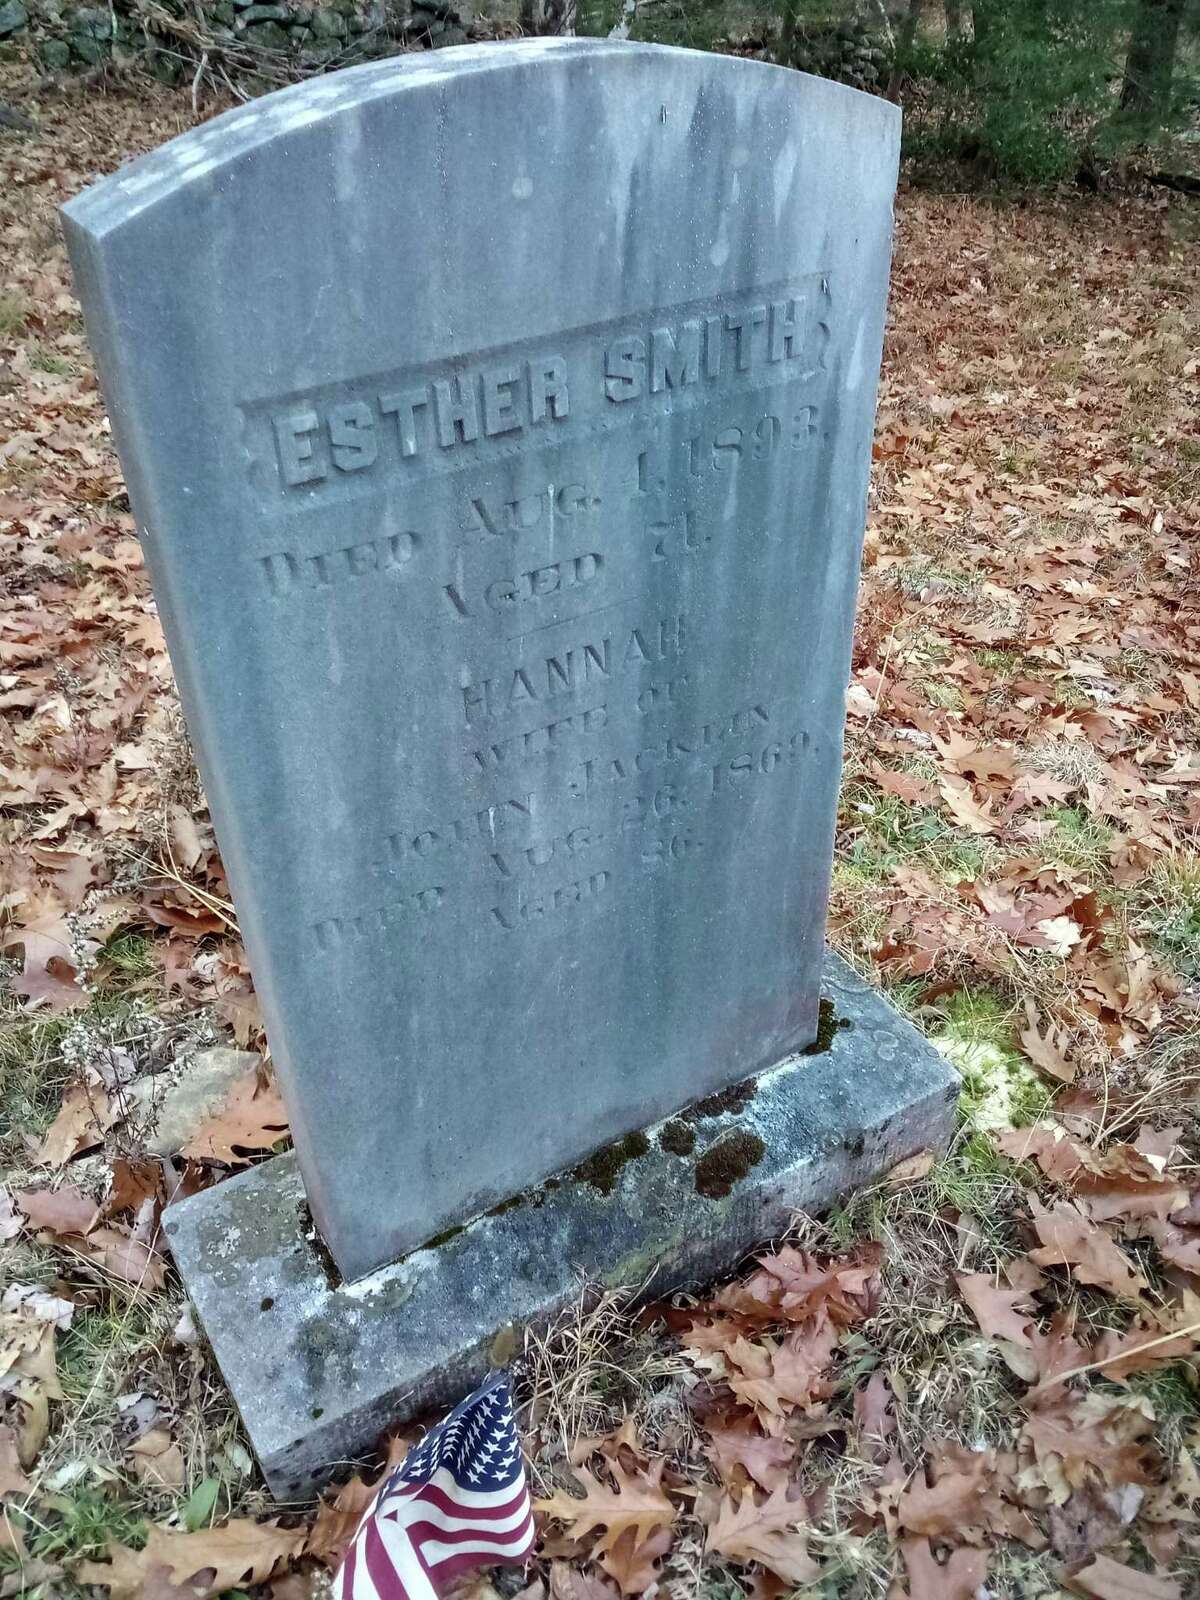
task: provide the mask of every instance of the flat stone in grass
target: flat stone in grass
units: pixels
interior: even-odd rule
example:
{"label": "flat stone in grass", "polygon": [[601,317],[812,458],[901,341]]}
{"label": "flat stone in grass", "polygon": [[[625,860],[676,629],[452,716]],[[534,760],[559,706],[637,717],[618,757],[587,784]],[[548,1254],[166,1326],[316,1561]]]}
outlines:
{"label": "flat stone in grass", "polygon": [[958,1085],[956,1075],[919,1033],[843,962],[830,954],[823,972],[827,1042],[630,1139],[355,1283],[343,1284],[314,1244],[300,1175],[292,1157],[270,1161],[170,1209],[165,1228],[201,1319],[273,1492],[284,1501],[308,1496],[345,1462],[371,1448],[382,1432],[457,1398],[486,1371],[493,1344],[506,1329],[542,1326],[579,1295],[581,1274],[596,1285],[644,1287],[648,1297],[703,1284],[733,1269],[750,1248],[783,1232],[796,1210],[816,1211],[899,1160],[949,1137]]}

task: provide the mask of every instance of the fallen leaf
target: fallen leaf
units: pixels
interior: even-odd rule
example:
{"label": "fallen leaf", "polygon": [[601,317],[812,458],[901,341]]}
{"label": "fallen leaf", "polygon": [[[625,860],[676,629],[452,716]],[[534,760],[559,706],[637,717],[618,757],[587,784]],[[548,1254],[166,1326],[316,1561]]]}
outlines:
{"label": "fallen leaf", "polygon": [[549,1592],[552,1600],[614,1600],[617,1590],[594,1573],[581,1570],[562,1561],[555,1560],[550,1563]]}
{"label": "fallen leaf", "polygon": [[1065,1576],[1066,1584],[1077,1593],[1098,1600],[1182,1600],[1183,1591],[1176,1582],[1168,1578],[1135,1570],[1102,1554],[1097,1554],[1086,1565]]}
{"label": "fallen leaf", "polygon": [[1020,1043],[1031,1061],[1050,1076],[1063,1083],[1072,1083],[1077,1073],[1077,1068],[1067,1057],[1069,1038],[1067,1031],[1051,1022],[1045,1024],[1045,1034],[1039,1033],[1037,1013],[1032,1001],[1027,996],[1025,1003],[1027,1027],[1019,1033]]}
{"label": "fallen leaf", "polygon": [[1000,818],[992,812],[986,804],[978,800],[971,785],[964,780],[944,774],[939,786],[942,799],[956,822],[973,832],[982,835],[995,833],[1000,826]]}
{"label": "fallen leaf", "polygon": [[870,1459],[881,1461],[887,1454],[886,1440],[895,1432],[897,1424],[892,1409],[893,1394],[885,1373],[877,1369],[864,1384],[860,1384],[854,1391],[854,1415],[862,1440],[867,1444]]}
{"label": "fallen leaf", "polygon": [[884,1180],[889,1188],[898,1188],[923,1179],[931,1170],[934,1164],[934,1154],[930,1151],[922,1151],[898,1163],[888,1171]]}
{"label": "fallen leaf", "polygon": [[1026,1349],[1030,1346],[1029,1325],[1032,1315],[1027,1290],[1002,1288],[987,1274],[956,1274],[959,1291],[981,1330],[986,1336],[1004,1339]]}
{"label": "fallen leaf", "polygon": [[118,1112],[110,1103],[107,1092],[100,1086],[77,1083],[68,1087],[58,1114],[47,1133],[35,1158],[35,1164],[60,1168],[75,1155],[100,1145],[106,1131],[117,1119]]}
{"label": "fallen leaf", "polygon": [[582,1466],[574,1470],[585,1491],[582,1499],[558,1491],[549,1498],[534,1502],[534,1510],[563,1522],[576,1539],[600,1531],[599,1551],[608,1552],[624,1532],[632,1530],[641,1541],[659,1527],[671,1524],[676,1516],[675,1507],[661,1487],[660,1481],[666,1462],[662,1459],[652,1462],[648,1469],[629,1471],[614,1459],[608,1464],[613,1480],[612,1486],[599,1479]]}
{"label": "fallen leaf", "polygon": [[150,1429],[130,1445],[127,1452],[134,1474],[142,1484],[165,1489],[178,1489],[183,1487],[186,1477],[184,1458],[178,1445],[173,1441],[167,1428],[158,1426]]}
{"label": "fallen leaf", "polygon": [[644,1538],[639,1537],[633,1528],[628,1529],[599,1556],[599,1564],[617,1583],[623,1594],[640,1595],[657,1583],[661,1575],[658,1564],[670,1550],[673,1542],[672,1530],[668,1527],[660,1527]]}
{"label": "fallen leaf", "polygon": [[57,1235],[70,1234],[85,1234],[97,1219],[98,1209],[95,1201],[76,1186],[65,1184],[56,1189],[24,1190],[17,1193],[17,1203],[33,1228],[47,1230]]}
{"label": "fallen leaf", "polygon": [[184,1534],[152,1526],[144,1549],[137,1551],[116,1542],[109,1543],[109,1562],[85,1561],[75,1569],[78,1582],[106,1586],[114,1600],[142,1600],[152,1574],[178,1587],[196,1600],[208,1600],[226,1590],[264,1582],[284,1563],[300,1557],[307,1536],[304,1528],[284,1529],[275,1524],[239,1519],[220,1527]]}
{"label": "fallen leaf", "polygon": [[244,1164],[248,1153],[270,1148],[289,1134],[288,1114],[273,1079],[265,1081],[257,1068],[246,1073],[232,1086],[221,1110],[201,1124],[182,1148],[180,1154],[196,1160],[219,1161],[232,1165]]}
{"label": "fallen leaf", "polygon": [[[705,1448],[726,1488],[742,1490],[748,1477],[768,1492],[784,1486],[795,1463],[796,1447],[786,1438],[768,1437],[748,1428],[709,1427]],[[737,1468],[742,1469],[743,1476],[739,1478]]]}
{"label": "fallen leaf", "polygon": [[952,1551],[945,1563],[939,1563],[935,1557],[928,1539],[906,1539],[901,1542],[901,1550],[907,1572],[909,1600],[974,1600],[982,1592],[987,1570],[987,1553],[982,1550],[963,1548]]}
{"label": "fallen leaf", "polygon": [[1098,1286],[1121,1298],[1138,1301],[1148,1287],[1147,1281],[1119,1248],[1109,1233],[1067,1201],[1058,1201],[1051,1209],[1044,1208],[1034,1195],[1028,1197],[1034,1225],[1042,1246],[1029,1252],[1030,1259],[1038,1266],[1068,1265],[1080,1282]]}
{"label": "fallen leaf", "polygon": [[829,1375],[838,1335],[832,1323],[822,1322],[796,1327],[779,1343],[765,1336],[755,1343],[739,1338],[726,1354],[732,1366],[727,1379],[735,1398],[754,1410],[764,1431],[778,1431],[774,1421],[798,1407],[806,1407],[830,1394],[831,1386]]}
{"label": "fallen leaf", "polygon": [[52,1323],[60,1330],[65,1330],[70,1326],[76,1307],[73,1302],[54,1295],[37,1285],[26,1285],[12,1282],[4,1291],[0,1299],[0,1313],[21,1313],[36,1320]]}
{"label": "fallen leaf", "polygon": [[983,1499],[989,1487],[990,1463],[986,1452],[979,1452],[966,1471],[940,1470],[932,1484],[926,1482],[919,1471],[901,1494],[897,1503],[897,1516],[900,1526],[910,1533],[935,1537],[941,1537],[986,1523]]}
{"label": "fallen leaf", "polygon": [[29,1482],[20,1460],[16,1433],[9,1424],[0,1424],[0,1501],[6,1496],[23,1495],[29,1487]]}
{"label": "fallen leaf", "polygon": [[723,1497],[716,1517],[709,1527],[705,1545],[705,1553],[720,1555],[739,1563],[758,1562],[793,1586],[810,1583],[820,1576],[821,1569],[808,1553],[807,1536],[800,1528],[808,1519],[808,1509],[804,1499],[788,1500],[786,1490],[780,1488],[758,1505],[751,1491],[738,1500],[728,1494]]}
{"label": "fallen leaf", "polygon": [[380,1471],[369,1481],[356,1474],[331,1497],[328,1492],[322,1497],[305,1546],[305,1554],[323,1562],[331,1568],[336,1566],[350,1542],[364,1513],[375,1497],[380,1486],[403,1460],[410,1447],[411,1439],[405,1435],[395,1435],[388,1440],[386,1461]]}

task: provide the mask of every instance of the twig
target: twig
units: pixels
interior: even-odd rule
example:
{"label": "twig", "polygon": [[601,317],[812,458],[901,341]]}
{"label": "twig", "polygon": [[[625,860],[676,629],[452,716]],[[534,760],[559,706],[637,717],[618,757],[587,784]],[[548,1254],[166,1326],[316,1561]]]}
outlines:
{"label": "twig", "polygon": [[890,632],[884,658],[880,672],[880,678],[870,715],[865,723],[868,728],[878,712],[886,679],[887,672],[897,629],[895,624]]}
{"label": "twig", "polygon": [[231,931],[240,936],[232,902],[217,897],[189,882],[176,871],[173,866],[168,867],[160,861],[156,862],[135,849],[118,847],[119,853],[171,881],[192,896],[221,919]]}
{"label": "twig", "polygon": [[1070,1379],[1098,1370],[1106,1366],[1131,1359],[1145,1351],[1193,1334],[1200,1331],[1200,1320],[1164,1334],[1133,1348],[1096,1361],[1081,1365],[1047,1377],[1027,1393],[1025,1398],[1042,1390],[1051,1388]]}
{"label": "twig", "polygon": [[198,99],[200,83],[207,68],[209,57],[208,50],[203,50],[196,68],[191,87],[191,104],[194,117],[199,115]]}

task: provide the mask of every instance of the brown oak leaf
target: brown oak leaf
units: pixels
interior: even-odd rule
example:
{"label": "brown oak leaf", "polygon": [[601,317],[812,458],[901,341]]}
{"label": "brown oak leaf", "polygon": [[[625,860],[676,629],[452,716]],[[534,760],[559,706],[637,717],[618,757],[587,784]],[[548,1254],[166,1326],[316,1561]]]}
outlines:
{"label": "brown oak leaf", "polygon": [[412,1441],[403,1434],[389,1438],[386,1461],[380,1472],[368,1481],[357,1474],[332,1494],[328,1492],[322,1497],[303,1552],[333,1568],[338,1563],[357,1528],[363,1514],[372,1502],[381,1483],[402,1461]]}
{"label": "brown oak leaf", "polygon": [[726,1487],[742,1489],[748,1477],[768,1492],[784,1486],[795,1463],[796,1448],[793,1442],[785,1438],[764,1436],[751,1428],[709,1426],[705,1449]]}
{"label": "brown oak leaf", "polygon": [[109,1545],[109,1562],[83,1561],[75,1571],[77,1581],[109,1587],[112,1600],[143,1600],[150,1579],[175,1585],[197,1600],[206,1600],[228,1589],[263,1583],[283,1565],[299,1557],[306,1541],[305,1528],[285,1529],[274,1523],[257,1523],[248,1519],[236,1519],[222,1526],[189,1534],[151,1527],[146,1547],[138,1552],[115,1541]]}
{"label": "brown oak leaf", "polygon": [[956,1274],[959,1291],[981,1330],[986,1336],[1004,1339],[1023,1348],[1030,1347],[1029,1325],[1031,1317],[1029,1293],[1022,1289],[1005,1289],[997,1285],[989,1273]]}
{"label": "brown oak leaf", "polygon": [[1044,1208],[1034,1195],[1028,1195],[1028,1202],[1041,1246],[1029,1252],[1030,1259],[1038,1266],[1067,1265],[1080,1282],[1096,1285],[1121,1298],[1138,1301],[1148,1287],[1146,1277],[1136,1269],[1104,1228],[1084,1215],[1071,1202],[1059,1201],[1051,1208]]}
{"label": "brown oak leaf", "polygon": [[98,1207],[93,1199],[76,1186],[65,1183],[57,1189],[27,1190],[18,1192],[16,1199],[31,1228],[48,1231],[56,1235],[71,1234],[86,1234],[98,1217]]}
{"label": "brown oak leaf", "polygon": [[1050,1021],[1045,1024],[1045,1034],[1039,1033],[1037,1013],[1032,1001],[1027,996],[1025,1003],[1027,1026],[1019,1035],[1020,1043],[1031,1061],[1050,1076],[1063,1083],[1071,1083],[1077,1075],[1078,1067],[1068,1059],[1067,1053],[1070,1037],[1066,1029]]}
{"label": "brown oak leaf", "polygon": [[1183,1591],[1178,1583],[1168,1577],[1137,1571],[1098,1552],[1090,1561],[1067,1576],[1064,1582],[1075,1592],[1095,1600],[1183,1600]]}
{"label": "brown oak leaf", "polygon": [[928,1484],[919,1472],[901,1494],[897,1503],[897,1517],[901,1527],[913,1534],[936,1537],[942,1537],[987,1522],[983,1501],[989,1486],[992,1465],[989,1453],[982,1451],[962,1463],[965,1470],[939,1468],[934,1483]]}
{"label": "brown oak leaf", "polygon": [[118,1111],[110,1102],[107,1091],[100,1086],[75,1083],[66,1090],[60,1110],[46,1134],[34,1159],[36,1165],[61,1167],[75,1155],[96,1147],[103,1141],[104,1134],[118,1119]]}
{"label": "brown oak leaf", "polygon": [[661,1575],[658,1564],[671,1548],[674,1539],[671,1527],[659,1527],[643,1539],[633,1528],[629,1528],[599,1556],[599,1564],[617,1583],[623,1594],[638,1596],[658,1582]]}
{"label": "brown oak leaf", "polygon": [[758,1505],[751,1491],[738,1500],[728,1494],[723,1497],[714,1520],[710,1523],[705,1548],[707,1553],[721,1555],[737,1563],[759,1563],[792,1585],[807,1584],[819,1577],[821,1569],[808,1553],[807,1536],[800,1527],[808,1520],[808,1506],[802,1498],[789,1500],[785,1489],[779,1489]]}
{"label": "brown oak leaf", "polygon": [[264,1081],[259,1068],[253,1068],[233,1084],[223,1107],[195,1130],[180,1153],[191,1159],[222,1162],[231,1165],[244,1164],[248,1153],[270,1148],[289,1133],[289,1124],[285,1105],[273,1080]]}
{"label": "brown oak leaf", "polygon": [[598,1551],[608,1552],[625,1531],[632,1530],[643,1541],[657,1528],[670,1525],[675,1520],[676,1508],[661,1487],[660,1481],[666,1462],[659,1458],[646,1469],[627,1470],[617,1459],[608,1462],[613,1484],[606,1483],[582,1466],[573,1470],[586,1491],[583,1498],[575,1498],[560,1490],[548,1498],[534,1502],[534,1509],[564,1523],[576,1539],[599,1531]]}
{"label": "brown oak leaf", "polygon": [[963,1548],[952,1551],[945,1563],[939,1563],[935,1557],[928,1539],[906,1539],[900,1544],[908,1581],[909,1600],[975,1600],[985,1581],[987,1569],[987,1553],[982,1550]]}

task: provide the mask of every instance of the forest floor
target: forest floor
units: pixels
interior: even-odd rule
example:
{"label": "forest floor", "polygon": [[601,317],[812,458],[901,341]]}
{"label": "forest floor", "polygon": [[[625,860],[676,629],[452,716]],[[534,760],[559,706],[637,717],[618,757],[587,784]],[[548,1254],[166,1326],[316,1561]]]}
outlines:
{"label": "forest floor", "polygon": [[[543,1533],[528,1600],[777,1596],[1143,1600],[1200,1595],[1200,1169],[1200,295],[1200,206],[1164,193],[1009,204],[902,193],[830,929],[833,941],[923,1027],[963,1075],[961,1129],[949,1155],[914,1161],[823,1219],[799,1219],[789,1241],[712,1298],[634,1317],[609,1297],[527,1348],[520,1397]],[[255,998],[189,749],[59,234],[55,208],[97,175],[193,124],[189,95],[140,86],[137,94],[65,91],[22,103],[38,130],[0,133],[0,226],[11,258],[0,300],[0,1086],[0,1594],[189,1596],[316,1593],[367,1494],[357,1478],[319,1509],[275,1506],[262,1485],[217,1372],[198,1337],[157,1229],[162,1203],[280,1141],[282,1109],[265,1074],[251,1073],[173,1155],[149,1157],[144,1139],[158,1096],[200,1046],[264,1047]]]}

